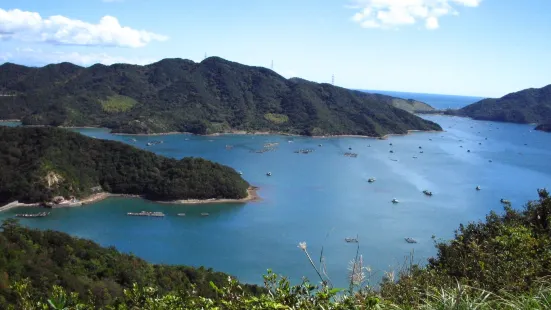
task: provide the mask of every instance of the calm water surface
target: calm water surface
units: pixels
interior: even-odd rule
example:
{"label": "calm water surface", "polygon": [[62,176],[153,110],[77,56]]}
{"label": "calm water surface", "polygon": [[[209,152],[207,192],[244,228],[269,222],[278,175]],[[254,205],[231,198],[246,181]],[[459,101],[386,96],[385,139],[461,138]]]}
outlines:
{"label": "calm water surface", "polygon": [[[242,204],[167,206],[137,199],[112,198],[87,207],[52,210],[51,216],[43,219],[22,219],[23,224],[43,229],[55,229],[95,241],[106,246],[113,245],[125,252],[131,252],[151,262],[173,264],[202,265],[233,274],[249,283],[259,283],[268,267],[297,281],[303,276],[316,279],[307,260],[297,246],[299,242],[306,241],[315,261],[323,245],[329,274],[336,285],[346,286],[346,266],[355,254],[355,246],[344,242],[343,238],[358,235],[364,260],[374,270],[386,270],[398,267],[412,250],[416,259],[422,262],[435,253],[431,236],[449,239],[459,224],[482,219],[491,210],[502,210],[499,198],[507,198],[519,209],[528,200],[537,198],[536,188],[551,187],[551,134],[533,131],[533,126],[488,122],[445,116],[427,116],[445,129],[443,133],[419,133],[382,140],[355,138],[316,139],[300,137],[266,136],[235,136],[201,137],[180,134],[154,137],[113,135],[102,129],[78,129],[84,134],[102,139],[118,140],[170,157],[199,156],[225,164],[243,172],[243,177],[260,188],[261,202]],[[164,218],[139,218],[126,216],[126,211],[162,211],[168,215]],[[261,148],[267,142],[280,142],[276,151],[259,154],[249,152]],[[1,219],[32,209],[19,209],[0,213]],[[316,149],[313,153],[305,155],[292,152],[304,148]],[[359,155],[356,159],[342,156],[350,148]],[[150,147],[144,145],[149,141],[161,139],[166,143]],[[418,240],[417,244],[407,244],[403,237],[412,237]],[[431,190],[434,194],[431,198],[422,194],[423,189]],[[210,217],[200,217],[200,212],[210,212]],[[366,181],[371,177],[378,179],[374,184]],[[235,147],[231,150],[224,149],[227,143]],[[401,203],[391,204],[392,198],[397,198]],[[481,192],[474,191],[477,185],[482,187]],[[187,217],[175,216],[183,211]],[[274,174],[270,177],[265,176],[268,171]]]}

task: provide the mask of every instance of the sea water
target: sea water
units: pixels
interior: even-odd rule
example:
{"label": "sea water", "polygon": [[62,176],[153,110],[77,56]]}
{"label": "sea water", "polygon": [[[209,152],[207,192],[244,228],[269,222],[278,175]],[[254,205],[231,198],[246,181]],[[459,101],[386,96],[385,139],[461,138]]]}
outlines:
{"label": "sea water", "polygon": [[[501,198],[509,199],[515,208],[521,208],[529,200],[537,198],[537,188],[551,187],[551,134],[532,130],[534,126],[471,120],[467,118],[432,115],[424,117],[440,124],[445,131],[434,133],[415,133],[405,136],[394,136],[384,140],[361,138],[318,138],[275,136],[226,135],[209,137],[180,134],[160,136],[134,136],[114,135],[103,129],[74,129],[84,134],[101,139],[117,140],[166,156],[181,158],[186,156],[203,157],[232,167],[242,172],[245,179],[260,189],[261,201],[245,204],[163,205],[139,199],[112,198],[84,207],[52,210],[50,217],[35,219],[21,219],[22,223],[34,228],[59,230],[134,254],[154,263],[201,265],[238,276],[241,281],[259,283],[268,268],[287,276],[296,283],[304,276],[316,281],[316,275],[302,251],[297,246],[299,242],[306,242],[308,250],[317,264],[322,248],[328,274],[336,286],[347,286],[347,266],[356,254],[356,244],[346,243],[343,238],[358,236],[360,249],[365,264],[370,266],[374,273],[372,280],[376,282],[385,271],[398,269],[412,252],[415,262],[425,263],[427,258],[435,254],[433,235],[438,239],[450,239],[460,223],[482,220],[490,210],[502,211]],[[126,217],[126,211],[163,211],[167,216],[163,218]],[[36,212],[36,208],[21,208],[0,213],[0,220],[21,212]],[[280,143],[275,151],[255,154],[267,142]],[[293,152],[300,149],[315,149],[311,154],[298,154]],[[147,141],[164,140],[162,144],[147,146]],[[406,243],[404,237],[416,238],[417,244]],[[426,196],[421,192],[426,189],[432,191],[433,197]],[[356,158],[343,156],[347,152],[358,153]],[[400,200],[396,205],[390,201],[394,198]],[[366,181],[372,177],[377,179],[372,183]],[[207,217],[200,216],[204,212],[210,213]]]}

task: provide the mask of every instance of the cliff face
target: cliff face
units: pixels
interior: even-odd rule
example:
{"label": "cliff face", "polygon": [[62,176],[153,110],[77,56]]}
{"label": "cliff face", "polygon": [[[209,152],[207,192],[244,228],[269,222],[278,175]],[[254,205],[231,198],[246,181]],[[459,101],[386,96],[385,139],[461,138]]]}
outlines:
{"label": "cliff face", "polygon": [[350,134],[379,136],[391,133],[404,133],[408,130],[442,130],[437,124],[422,119],[393,106],[414,107],[420,104],[387,96],[363,93],[325,84],[320,84],[298,79],[287,79],[266,68],[247,66],[212,56],[199,63],[180,59],[167,59],[145,66],[117,64],[111,66],[97,65],[85,68],[65,63],[36,68],[7,64],[0,66],[0,84],[4,91],[17,95],[13,97],[0,97],[0,119],[22,119],[24,124],[34,124],[60,126],[101,126],[109,128],[116,132],[133,133],[152,133],[182,131],[203,134],[237,130],[281,132],[305,135]]}
{"label": "cliff face", "polygon": [[547,123],[551,122],[551,85],[538,89],[532,88],[509,94],[503,97],[496,99],[485,99],[473,104],[467,106],[453,113],[463,116],[467,116],[476,119],[498,121],[520,123]]}

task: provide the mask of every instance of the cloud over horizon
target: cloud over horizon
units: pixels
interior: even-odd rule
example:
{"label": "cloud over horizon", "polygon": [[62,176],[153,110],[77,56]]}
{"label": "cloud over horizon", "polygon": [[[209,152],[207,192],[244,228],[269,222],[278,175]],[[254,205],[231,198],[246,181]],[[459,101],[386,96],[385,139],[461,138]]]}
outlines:
{"label": "cloud over horizon", "polygon": [[23,11],[18,9],[8,10],[0,9],[0,40],[15,40],[25,42],[41,42],[56,45],[103,46],[136,48],[145,46],[153,41],[164,41],[169,38],[166,36],[142,30],[138,30],[125,26],[121,26],[117,18],[107,15],[101,18],[99,23],[95,24],[65,17],[60,15],[56,15],[46,18],[42,18],[39,13],[35,12]]}
{"label": "cloud over horizon", "polygon": [[8,52],[0,53],[0,62],[11,62],[23,64],[30,64],[36,66],[41,66],[53,63],[69,62],[81,66],[89,66],[98,63],[109,65],[117,63],[124,63],[142,65],[149,64],[158,61],[158,59],[137,57],[132,57],[114,56],[104,53],[86,53],[74,52],[52,51],[43,51],[42,49],[22,48],[17,48],[12,52]]}
{"label": "cloud over horizon", "polygon": [[353,0],[352,4],[346,7],[357,10],[357,13],[352,16],[352,20],[364,28],[394,29],[402,26],[406,26],[415,24],[419,21],[423,21],[426,29],[433,30],[439,28],[439,18],[448,15],[458,15],[456,7],[460,6],[469,7],[478,7],[483,0]]}

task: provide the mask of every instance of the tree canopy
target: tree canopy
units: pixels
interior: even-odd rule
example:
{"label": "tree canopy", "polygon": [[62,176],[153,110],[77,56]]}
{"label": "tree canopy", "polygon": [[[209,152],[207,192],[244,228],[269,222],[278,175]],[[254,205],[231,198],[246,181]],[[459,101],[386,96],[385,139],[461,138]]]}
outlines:
{"label": "tree canopy", "polygon": [[246,198],[249,184],[232,168],[198,158],[184,158],[180,160],[165,157],[124,144],[120,142],[94,139],[68,130],[53,128],[0,127],[0,203],[10,202],[16,200],[23,202],[39,202],[48,201],[57,195],[82,197],[93,193],[92,188],[99,186],[105,191],[113,193],[142,195],[149,200],[207,199],[216,198],[237,199]]}
{"label": "tree canopy", "polygon": [[115,132],[132,133],[189,132],[199,134],[223,132],[234,130],[278,132],[305,135],[337,135],[341,134],[379,136],[391,133],[399,134],[412,130],[441,130],[440,126],[393,106],[400,102],[403,107],[411,106],[405,100],[392,97],[355,91],[327,84],[320,84],[298,79],[287,79],[266,68],[247,66],[215,57],[210,57],[199,63],[180,59],[167,59],[145,66],[118,64],[108,66],[97,64],[86,69],[69,63],[54,64],[39,68],[33,68],[7,63],[0,67],[0,90],[15,96],[0,97],[0,119],[21,119],[26,125],[77,126],[100,126],[110,128]]}

